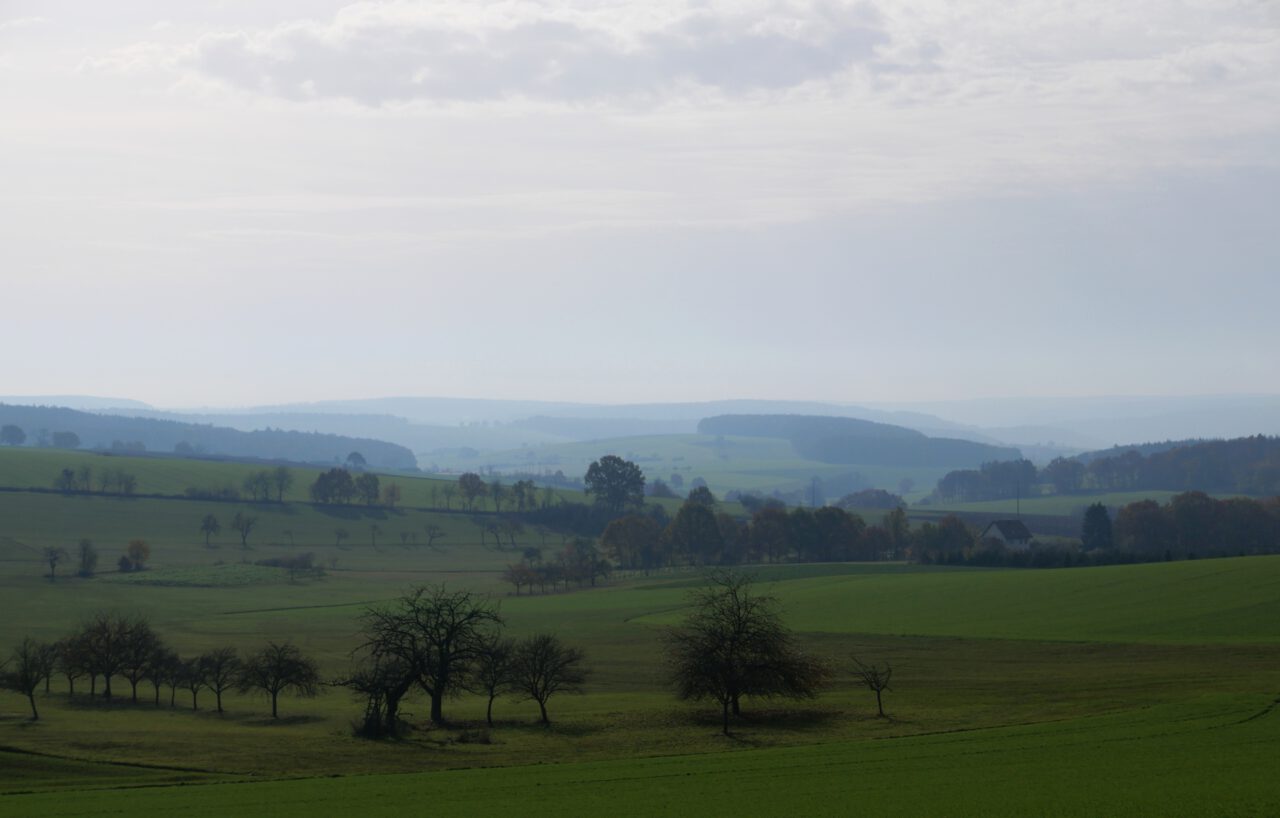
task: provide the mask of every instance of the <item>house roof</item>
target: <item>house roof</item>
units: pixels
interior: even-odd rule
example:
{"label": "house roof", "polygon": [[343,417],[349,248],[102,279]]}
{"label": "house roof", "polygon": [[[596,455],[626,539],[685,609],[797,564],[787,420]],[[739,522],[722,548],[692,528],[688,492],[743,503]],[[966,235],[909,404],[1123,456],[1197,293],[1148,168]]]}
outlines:
{"label": "house roof", "polygon": [[997,529],[1002,537],[1006,540],[1030,540],[1033,536],[1031,532],[1021,520],[999,520],[991,522],[983,532],[983,537],[993,528]]}

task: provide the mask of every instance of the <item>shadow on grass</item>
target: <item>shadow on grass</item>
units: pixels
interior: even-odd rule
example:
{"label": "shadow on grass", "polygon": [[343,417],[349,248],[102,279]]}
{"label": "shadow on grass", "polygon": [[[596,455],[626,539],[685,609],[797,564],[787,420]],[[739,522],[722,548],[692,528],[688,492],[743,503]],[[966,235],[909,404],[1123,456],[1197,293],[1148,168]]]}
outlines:
{"label": "shadow on grass", "polygon": [[327,721],[324,717],[304,714],[292,715],[282,715],[278,718],[273,718],[268,714],[264,715],[255,713],[229,717],[239,723],[248,726],[271,727],[276,726],[285,727],[317,723]]}
{"label": "shadow on grass", "polygon": [[[850,718],[844,711],[813,709],[754,709],[744,708],[742,715],[730,717],[728,739],[745,746],[759,746],[770,745],[774,742],[766,737],[765,731],[805,730],[825,728],[835,722]],[[721,733],[722,723],[720,712],[700,711],[689,715],[689,720],[699,726]]]}

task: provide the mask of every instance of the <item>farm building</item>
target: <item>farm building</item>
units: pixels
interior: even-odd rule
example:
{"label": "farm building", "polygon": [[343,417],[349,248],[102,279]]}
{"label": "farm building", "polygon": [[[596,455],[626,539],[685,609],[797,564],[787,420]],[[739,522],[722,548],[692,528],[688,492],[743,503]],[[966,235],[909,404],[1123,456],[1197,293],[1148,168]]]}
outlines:
{"label": "farm building", "polygon": [[980,540],[992,539],[997,540],[1012,548],[1025,548],[1029,547],[1033,535],[1024,523],[1020,520],[997,520],[990,523],[981,533]]}

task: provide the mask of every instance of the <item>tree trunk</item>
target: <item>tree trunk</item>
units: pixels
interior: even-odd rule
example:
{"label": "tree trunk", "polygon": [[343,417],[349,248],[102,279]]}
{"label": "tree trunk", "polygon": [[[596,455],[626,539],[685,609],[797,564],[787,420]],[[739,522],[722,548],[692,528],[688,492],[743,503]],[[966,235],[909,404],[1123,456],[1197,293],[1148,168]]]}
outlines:
{"label": "tree trunk", "polygon": [[91,697],[96,695],[97,674],[90,674],[91,688],[90,693]]}
{"label": "tree trunk", "polygon": [[486,720],[488,727],[493,728],[492,711],[492,707],[495,697],[491,695],[489,698],[486,713]]}
{"label": "tree trunk", "polygon": [[107,699],[112,698],[111,683],[111,676],[104,674],[104,688],[103,697]]}
{"label": "tree trunk", "polygon": [[442,688],[431,693],[431,704],[430,719],[432,723],[438,726],[443,726],[445,723],[442,712],[443,689]]}
{"label": "tree trunk", "polygon": [[735,716],[741,716],[739,694],[733,694],[731,697],[731,704],[732,714]]}
{"label": "tree trunk", "polygon": [[161,686],[157,681],[154,686],[155,690],[155,699],[154,703],[156,707],[160,706]]}
{"label": "tree trunk", "polygon": [[137,688],[138,682],[131,678],[130,680],[132,692],[131,693],[131,701],[136,704],[137,700]]}
{"label": "tree trunk", "polygon": [[541,723],[545,726],[549,726],[550,722],[547,713],[544,700],[538,700],[541,714]]}
{"label": "tree trunk", "polygon": [[881,692],[878,688],[876,691],[878,712],[878,716],[882,718],[885,716],[882,705],[881,700]]}
{"label": "tree trunk", "polygon": [[34,696],[34,691],[28,692],[28,697],[32,713],[32,721],[38,721],[39,717]]}
{"label": "tree trunk", "polygon": [[198,695],[198,691],[192,689],[192,707],[193,711],[198,710],[197,699]]}
{"label": "tree trunk", "polygon": [[74,696],[74,684],[75,678],[68,676],[68,680],[69,690],[68,692],[69,696]]}
{"label": "tree trunk", "polygon": [[278,691],[271,691],[272,712],[272,716],[273,720],[278,718],[278,711],[277,707],[278,697]]}
{"label": "tree trunk", "polygon": [[729,700],[726,699],[722,704],[722,731],[725,736],[729,736],[729,709],[730,705]]}
{"label": "tree trunk", "polygon": [[217,709],[217,713],[224,713],[222,704],[221,697],[222,690],[220,689],[215,689],[215,693]]}

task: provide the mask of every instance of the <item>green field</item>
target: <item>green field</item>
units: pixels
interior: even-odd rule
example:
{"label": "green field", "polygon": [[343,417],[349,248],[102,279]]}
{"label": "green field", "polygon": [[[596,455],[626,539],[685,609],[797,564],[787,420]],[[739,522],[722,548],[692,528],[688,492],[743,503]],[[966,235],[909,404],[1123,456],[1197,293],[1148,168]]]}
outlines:
{"label": "green field", "polygon": [[[553,697],[551,729],[536,726],[536,706],[506,697],[497,701],[495,730],[483,730],[483,700],[469,695],[448,701],[449,728],[418,729],[395,742],[367,742],[350,735],[360,705],[342,691],[283,701],[275,723],[258,697],[229,694],[224,715],[210,712],[207,692],[194,713],[186,693],[157,707],[144,683],[139,703],[68,698],[62,678],[38,698],[43,718],[30,723],[24,698],[0,692],[0,815],[216,814],[402,813],[424,803],[453,814],[843,814],[863,810],[891,815],[1261,815],[1280,811],[1275,759],[1280,753],[1280,716],[1270,708],[1280,692],[1280,556],[1042,571],[963,569],[890,564],[780,565],[756,569],[806,646],[836,668],[833,687],[813,701],[749,701],[730,738],[720,735],[714,707],[676,702],[666,688],[660,634],[678,619],[699,576],[692,569],[616,577],[599,588],[515,598],[499,572],[519,555],[484,543],[468,514],[423,511],[238,504],[0,492],[0,647],[27,636],[57,639],[98,609],[143,614],[184,656],[225,644],[249,651],[268,639],[292,638],[332,677],[347,668],[362,609],[394,598],[415,582],[443,582],[492,594],[514,636],[550,629],[586,651],[593,671],[586,695]],[[38,550],[47,543],[72,547],[81,536],[94,538],[107,564],[135,536],[152,543],[152,570],[49,581]],[[896,667],[887,720],[876,719],[872,695],[855,685],[849,654]],[[226,531],[206,550],[197,523],[207,511],[227,520],[238,508],[261,517],[247,552]],[[249,563],[305,550],[315,551],[326,575],[291,580],[286,572]],[[525,532],[520,543],[559,548],[560,535]],[[431,549],[421,540],[424,525],[440,525],[447,535]],[[426,703],[414,698],[405,715],[421,725]],[[352,533],[340,548],[332,541],[335,526]],[[419,531],[416,545],[398,535]]]}
{"label": "green field", "polygon": [[[0,488],[52,490],[55,479],[63,469],[89,467],[95,491],[97,475],[108,470],[124,470],[137,478],[136,495],[156,495],[183,496],[189,487],[205,492],[228,488],[239,491],[246,477],[261,470],[274,468],[276,464],[190,459],[167,455],[145,456],[125,456],[76,450],[26,448],[0,448]],[[438,491],[446,482],[456,482],[456,477],[438,477],[400,473],[379,473],[384,486],[391,481],[402,487],[402,506],[418,508],[445,508],[445,499]],[[322,469],[318,467],[290,466],[295,480],[283,496],[286,502],[309,502],[309,488]],[[557,496],[579,500],[583,497],[579,492],[558,491]],[[476,510],[493,510],[491,504],[481,501]],[[452,509],[460,509],[459,500],[455,497],[452,502]],[[430,493],[433,487],[438,490],[434,498]]]}
{"label": "green field", "polygon": [[285,816],[324,814],[399,815],[419,804],[456,816],[529,815],[848,815],[866,810],[877,815],[1212,816],[1256,816],[1272,814],[1280,800],[1280,776],[1275,775],[1275,713],[1267,713],[1265,700],[1242,697],[1206,697],[1185,706],[1057,723],[878,741],[840,742],[815,746],[602,762],[586,762],[402,775],[120,789],[14,795],[0,803],[28,816],[104,816],[130,812],[191,815],[266,814]]}
{"label": "green field", "polygon": [[788,439],[686,434],[629,437],[576,443],[551,444],[499,452],[486,452],[476,457],[439,460],[452,469],[474,469],[486,465],[502,471],[527,470],[536,472],[562,470],[567,476],[583,475],[590,463],[605,454],[615,454],[640,464],[648,480],[661,479],[667,482],[672,474],[679,474],[684,481],[683,492],[689,489],[694,478],[701,477],[718,496],[732,490],[768,493],[774,490],[791,491],[806,489],[814,475],[832,484],[827,497],[832,501],[845,492],[836,490],[842,479],[856,472],[866,484],[896,491],[900,481],[909,477],[916,483],[916,496],[924,496],[949,469],[942,468],[831,464],[806,459],[797,455]]}

